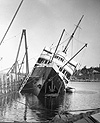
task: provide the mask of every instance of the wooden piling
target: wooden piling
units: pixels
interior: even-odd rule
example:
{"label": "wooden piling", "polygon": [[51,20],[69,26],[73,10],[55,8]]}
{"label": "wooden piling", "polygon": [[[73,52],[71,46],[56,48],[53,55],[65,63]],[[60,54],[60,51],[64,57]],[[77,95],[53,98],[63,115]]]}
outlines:
{"label": "wooden piling", "polygon": [[21,79],[23,78],[18,78],[20,79],[16,81],[15,79],[15,75],[11,73],[9,74],[7,74],[3,73],[5,74],[0,74],[0,96],[3,95],[16,91],[19,91],[19,88],[21,84],[22,80]]}

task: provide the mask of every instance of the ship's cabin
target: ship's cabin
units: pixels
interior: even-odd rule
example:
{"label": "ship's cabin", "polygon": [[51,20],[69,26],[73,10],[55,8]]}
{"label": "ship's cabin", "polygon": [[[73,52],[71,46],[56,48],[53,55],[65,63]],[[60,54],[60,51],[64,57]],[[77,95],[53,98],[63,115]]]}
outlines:
{"label": "ship's cabin", "polygon": [[[57,53],[54,57],[53,62],[56,63],[59,70],[59,72],[63,73],[68,79],[69,79],[71,75],[72,75],[75,68],[76,67],[75,64],[74,64],[70,62],[63,68],[64,65],[67,61],[65,57],[63,57],[65,56],[60,53]],[[36,65],[35,63],[35,67],[39,66],[43,65],[41,66],[46,66],[50,64],[51,63],[51,59],[53,55],[53,53],[52,52],[45,49],[44,49],[42,53],[38,59]]]}
{"label": "ship's cabin", "polygon": [[[40,64],[45,65],[49,65],[50,62],[51,61],[40,57],[35,65],[35,67],[38,66],[40,66]],[[72,73],[68,72],[65,68],[61,68],[63,67],[59,65],[56,66],[58,67],[60,72],[62,72],[69,80],[69,78],[71,74]]]}

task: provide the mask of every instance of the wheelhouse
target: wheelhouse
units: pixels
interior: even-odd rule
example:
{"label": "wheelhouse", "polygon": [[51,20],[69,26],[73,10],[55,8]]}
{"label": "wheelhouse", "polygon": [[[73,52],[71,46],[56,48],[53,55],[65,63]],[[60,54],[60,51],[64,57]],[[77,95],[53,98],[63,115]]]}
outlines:
{"label": "wheelhouse", "polygon": [[[69,59],[63,55],[65,55],[65,54],[60,52],[59,54],[59,52],[56,54],[55,55],[52,62],[57,65],[58,68],[60,73],[61,73],[69,79],[71,75],[72,75],[74,70],[76,66],[76,62],[75,64],[73,61],[69,62],[66,66],[63,65],[67,62],[68,62]],[[53,55],[53,54],[50,50],[44,49],[43,50],[43,51],[37,61],[35,65],[35,67],[38,66],[38,67],[41,66],[47,66],[51,63],[51,59]]]}

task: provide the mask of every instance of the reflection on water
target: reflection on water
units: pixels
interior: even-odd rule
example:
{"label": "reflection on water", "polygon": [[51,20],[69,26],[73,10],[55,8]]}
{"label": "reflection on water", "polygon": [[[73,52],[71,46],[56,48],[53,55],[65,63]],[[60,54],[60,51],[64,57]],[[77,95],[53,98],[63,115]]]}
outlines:
{"label": "reflection on water", "polygon": [[30,122],[31,120],[32,122],[39,121],[45,121],[49,120],[53,117],[59,112],[57,111],[67,110],[65,111],[72,110],[77,110],[95,108],[99,108],[100,104],[100,83],[79,83],[71,83],[71,86],[76,88],[74,89],[76,89],[75,93],[70,94],[66,93],[63,95],[56,98],[54,97],[48,97],[39,99],[35,96],[32,94],[24,94],[14,93],[3,96],[0,96],[0,121],[23,121],[25,120]]}
{"label": "reflection on water", "polygon": [[[5,95],[1,95],[0,98],[0,121],[6,121],[4,120],[9,121],[13,121],[16,115],[15,113],[17,112],[15,112],[17,108],[17,104],[16,106],[17,103],[16,102],[17,98],[20,98],[20,95],[19,94],[14,92],[14,93],[9,94]],[[13,114],[14,117],[12,117]]]}
{"label": "reflection on water", "polygon": [[59,109],[60,105],[62,105],[64,97],[65,96],[54,98],[56,97],[47,97],[39,99],[35,96],[33,95],[27,95],[26,99],[28,103],[28,105],[32,112],[30,112],[34,114],[34,111],[38,118],[36,119],[39,120],[37,119],[43,120],[49,120],[56,115]]}
{"label": "reflection on water", "polygon": [[87,109],[96,108],[100,108],[100,82],[77,82],[73,83],[70,83],[70,86],[75,88],[76,90],[76,92],[72,94],[70,101],[71,101],[70,109],[75,110],[80,109],[78,110],[83,109]]}

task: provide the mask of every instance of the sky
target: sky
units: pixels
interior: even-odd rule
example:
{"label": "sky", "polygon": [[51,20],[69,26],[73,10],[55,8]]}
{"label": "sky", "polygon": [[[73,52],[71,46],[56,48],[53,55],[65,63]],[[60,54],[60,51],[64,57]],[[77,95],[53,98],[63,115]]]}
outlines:
{"label": "sky", "polygon": [[[64,46],[66,45],[68,40],[67,40],[72,33],[75,28],[75,26],[78,22],[80,18],[84,15],[84,17],[81,22],[80,27],[76,32],[73,39],[70,44],[70,48],[72,46],[74,50],[72,51],[74,55],[85,43],[88,43],[88,47],[82,50],[82,51],[75,59],[80,65],[81,67],[85,66],[90,67],[98,67],[100,63],[100,0],[24,0],[24,1],[13,22],[3,42],[0,46],[0,59],[0,70],[2,70],[11,67],[15,61],[17,53],[18,47],[23,29],[26,29],[27,40],[28,46],[28,51],[29,61],[30,71],[45,46],[51,46],[52,44],[57,45],[58,42],[63,29],[65,29],[66,33],[63,38],[62,41],[66,40],[65,44],[64,42]],[[1,41],[14,15],[21,1],[22,0],[0,0],[0,41]],[[24,55],[25,50],[24,41],[23,41],[20,52],[21,52],[19,56],[19,62],[22,58],[23,53]]]}

